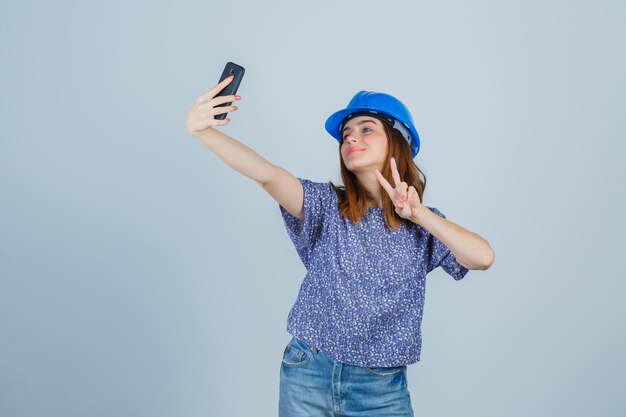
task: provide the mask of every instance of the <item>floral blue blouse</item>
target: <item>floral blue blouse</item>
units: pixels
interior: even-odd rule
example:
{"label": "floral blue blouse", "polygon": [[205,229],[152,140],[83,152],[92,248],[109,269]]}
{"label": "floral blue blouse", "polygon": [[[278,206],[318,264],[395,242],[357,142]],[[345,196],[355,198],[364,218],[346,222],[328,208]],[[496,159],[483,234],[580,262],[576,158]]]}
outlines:
{"label": "floral blue blouse", "polygon": [[[366,216],[355,225],[348,219],[339,218],[338,197],[330,182],[322,183],[299,178],[304,190],[304,219],[300,220],[278,205],[288,234],[307,271],[295,302],[288,315],[287,330],[290,334],[317,348],[333,360],[364,367],[388,367],[406,365],[420,361],[421,329],[425,292],[425,276],[440,265],[454,279],[461,280],[469,270],[459,264],[449,249],[423,227],[405,220],[398,230],[386,229],[382,208],[369,208]],[[445,218],[436,208],[428,207],[431,211]]]}

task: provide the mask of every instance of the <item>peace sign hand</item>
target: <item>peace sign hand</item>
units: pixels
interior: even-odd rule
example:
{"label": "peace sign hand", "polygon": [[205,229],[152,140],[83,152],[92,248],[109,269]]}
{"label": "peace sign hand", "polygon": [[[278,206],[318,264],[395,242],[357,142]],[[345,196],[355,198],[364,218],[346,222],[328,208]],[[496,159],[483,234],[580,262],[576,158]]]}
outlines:
{"label": "peace sign hand", "polygon": [[418,193],[412,185],[410,188],[406,182],[401,181],[399,173],[396,164],[395,160],[392,156],[391,161],[391,166],[392,174],[396,187],[392,187],[377,169],[375,169],[375,173],[379,181],[390,197],[395,207],[397,214],[402,218],[414,221],[418,218],[424,207],[420,200]]}

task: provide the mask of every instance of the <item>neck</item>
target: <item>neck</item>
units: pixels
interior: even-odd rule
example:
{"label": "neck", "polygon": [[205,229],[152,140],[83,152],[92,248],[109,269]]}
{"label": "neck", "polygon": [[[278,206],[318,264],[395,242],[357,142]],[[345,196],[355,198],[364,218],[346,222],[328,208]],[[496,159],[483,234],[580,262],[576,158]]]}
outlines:
{"label": "neck", "polygon": [[363,188],[366,192],[367,196],[367,201],[368,207],[373,207],[382,208],[382,197],[380,188],[380,183],[374,172],[370,173],[363,173],[357,174],[357,179]]}

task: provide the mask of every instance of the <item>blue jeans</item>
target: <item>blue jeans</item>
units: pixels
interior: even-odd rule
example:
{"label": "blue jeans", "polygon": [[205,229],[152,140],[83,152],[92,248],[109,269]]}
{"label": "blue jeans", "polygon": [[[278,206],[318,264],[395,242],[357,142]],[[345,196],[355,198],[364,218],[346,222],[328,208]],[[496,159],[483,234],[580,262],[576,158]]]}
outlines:
{"label": "blue jeans", "polygon": [[294,336],[284,350],[280,374],[279,417],[387,417],[414,417],[407,385],[406,366],[390,367],[362,367],[334,361],[316,348],[307,344]]}

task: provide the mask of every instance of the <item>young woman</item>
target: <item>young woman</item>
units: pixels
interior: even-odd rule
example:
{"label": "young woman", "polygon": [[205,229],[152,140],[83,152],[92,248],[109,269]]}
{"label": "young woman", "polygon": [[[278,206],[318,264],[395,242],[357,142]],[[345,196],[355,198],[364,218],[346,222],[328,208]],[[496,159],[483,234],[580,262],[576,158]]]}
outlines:
{"label": "young woman", "polygon": [[237,110],[237,106],[215,107],[220,104],[240,100],[240,96],[215,97],[233,78],[227,78],[199,98],[188,113],[187,126],[190,134],[199,139],[231,167],[257,182],[277,201],[287,231],[307,271],[296,300],[288,315],[287,330],[292,336],[283,353],[280,375],[279,415],[283,417],[316,416],[413,416],[405,368],[420,359],[421,330],[426,274],[440,266],[456,280],[462,279],[470,269],[488,269],[494,261],[495,253],[485,239],[448,220],[439,210],[421,203],[427,179],[412,161],[421,145],[410,111],[396,98],[384,93],[361,91],[354,96],[346,108],[335,112],[326,121],[326,130],[338,141],[343,187],[296,177],[284,169],[268,162],[251,149],[214,128],[228,123],[231,119],[215,120],[214,115]]}

